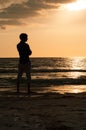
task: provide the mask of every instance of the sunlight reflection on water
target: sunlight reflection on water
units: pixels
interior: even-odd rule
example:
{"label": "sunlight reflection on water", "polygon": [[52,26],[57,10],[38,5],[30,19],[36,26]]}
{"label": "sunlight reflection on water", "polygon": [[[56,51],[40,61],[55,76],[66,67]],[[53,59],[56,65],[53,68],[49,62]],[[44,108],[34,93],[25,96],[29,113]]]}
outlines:
{"label": "sunlight reflection on water", "polygon": [[[84,62],[83,62],[85,58],[77,57],[79,58],[73,58],[73,60],[71,62],[71,69],[74,70],[82,70],[80,69],[84,70],[85,68],[84,66]],[[81,75],[84,75],[84,73],[80,72],[70,72],[70,77],[77,78]]]}
{"label": "sunlight reflection on water", "polygon": [[40,93],[46,93],[51,92],[63,94],[68,93],[75,93],[76,94],[86,92],[86,85],[67,85],[63,86],[58,86],[46,87],[36,88],[37,92]]}
{"label": "sunlight reflection on water", "polygon": [[57,87],[53,87],[52,86],[51,91],[56,92],[63,94],[68,93],[79,93],[86,92],[86,85],[73,85],[67,86],[68,85],[64,86],[57,86],[59,87],[55,86]]}

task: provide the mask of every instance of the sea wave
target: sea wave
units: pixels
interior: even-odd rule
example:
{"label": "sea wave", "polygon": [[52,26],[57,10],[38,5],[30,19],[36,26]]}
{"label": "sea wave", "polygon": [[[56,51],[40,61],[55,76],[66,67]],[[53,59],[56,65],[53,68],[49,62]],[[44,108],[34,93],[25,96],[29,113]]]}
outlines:
{"label": "sea wave", "polygon": [[[56,79],[58,78],[52,79],[39,79],[41,78],[36,79],[32,79],[31,82],[32,86],[39,86],[37,87],[45,86],[46,87],[50,86],[54,86],[58,85],[56,86],[61,85],[85,85],[86,83],[86,76],[82,76],[80,77],[75,79],[71,78],[62,78]],[[0,85],[1,87],[1,85],[4,86],[3,84],[6,84],[6,86],[10,84],[15,85],[16,85],[16,83],[17,79],[15,78],[11,78],[8,77],[4,78],[0,78],[0,82],[1,80]],[[21,84],[26,84],[26,82],[27,82],[25,77],[24,77],[21,82],[23,83]]]}

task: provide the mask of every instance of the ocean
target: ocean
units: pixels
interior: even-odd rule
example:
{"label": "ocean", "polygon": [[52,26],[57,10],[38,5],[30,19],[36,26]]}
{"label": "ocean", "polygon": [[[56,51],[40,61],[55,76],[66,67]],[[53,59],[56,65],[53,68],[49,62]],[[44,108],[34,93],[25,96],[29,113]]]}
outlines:
{"label": "ocean", "polygon": [[[66,93],[73,93],[86,92],[86,58],[84,57],[73,57],[67,58],[59,57],[53,58],[55,57],[50,58],[46,57],[47,58],[30,58],[31,62],[31,82],[31,86],[36,89],[40,88],[40,91],[45,92],[47,91],[50,92]],[[16,88],[17,69],[18,63],[18,58],[0,58],[0,87],[1,91],[4,87],[4,91],[7,88]],[[26,85],[26,80],[25,73],[22,78],[22,80],[21,85],[24,86]]]}

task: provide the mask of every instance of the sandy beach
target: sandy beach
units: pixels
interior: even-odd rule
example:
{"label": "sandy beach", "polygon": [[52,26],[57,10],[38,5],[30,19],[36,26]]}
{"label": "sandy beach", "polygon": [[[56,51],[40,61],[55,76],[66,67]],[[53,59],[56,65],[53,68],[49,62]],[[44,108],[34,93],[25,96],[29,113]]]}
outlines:
{"label": "sandy beach", "polygon": [[18,96],[17,93],[13,90],[8,90],[4,89],[6,90],[0,92],[0,130],[86,130],[86,93],[77,93],[79,94],[69,93],[61,94],[53,92],[49,92],[43,93],[39,92],[39,94],[35,89],[35,91],[31,93],[32,94],[28,96],[26,93],[27,92],[21,92]]}

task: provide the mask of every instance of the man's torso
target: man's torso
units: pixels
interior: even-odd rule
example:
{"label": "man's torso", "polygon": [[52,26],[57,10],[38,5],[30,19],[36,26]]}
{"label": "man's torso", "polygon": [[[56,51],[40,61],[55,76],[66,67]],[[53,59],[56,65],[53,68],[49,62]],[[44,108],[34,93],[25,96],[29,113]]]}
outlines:
{"label": "man's torso", "polygon": [[21,43],[17,44],[17,48],[20,56],[19,62],[22,64],[28,63],[30,61],[29,58],[29,54],[31,50],[30,51],[29,45],[23,42],[19,42]]}

